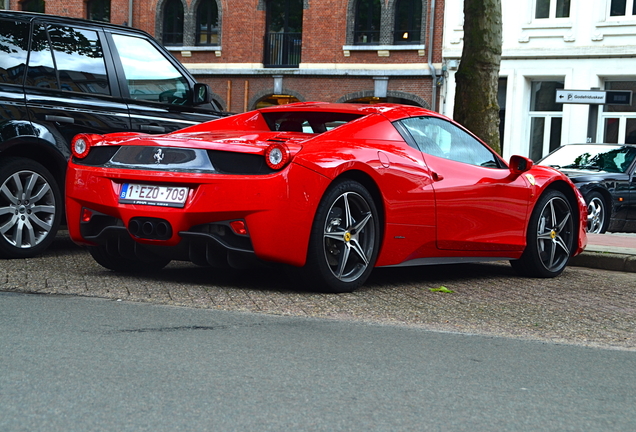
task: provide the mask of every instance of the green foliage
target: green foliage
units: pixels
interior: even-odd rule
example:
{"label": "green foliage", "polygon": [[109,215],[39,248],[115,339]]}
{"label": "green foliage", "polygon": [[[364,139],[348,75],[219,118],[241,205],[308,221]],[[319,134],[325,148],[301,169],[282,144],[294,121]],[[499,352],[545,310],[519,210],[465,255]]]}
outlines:
{"label": "green foliage", "polygon": [[438,288],[430,288],[429,290],[432,292],[452,293],[454,293],[455,292],[451,290],[444,286],[442,286]]}

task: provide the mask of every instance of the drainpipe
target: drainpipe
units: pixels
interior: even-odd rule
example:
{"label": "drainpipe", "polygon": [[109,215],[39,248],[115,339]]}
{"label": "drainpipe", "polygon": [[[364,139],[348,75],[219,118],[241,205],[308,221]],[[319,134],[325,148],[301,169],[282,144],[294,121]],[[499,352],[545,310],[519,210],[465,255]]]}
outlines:
{"label": "drainpipe", "polygon": [[430,5],[430,24],[429,28],[428,49],[428,57],[427,55],[428,66],[431,72],[432,80],[432,93],[431,110],[436,112],[437,86],[437,78],[436,74],[435,67],[432,62],[433,48],[434,29],[435,17],[435,0],[431,0]]}
{"label": "drainpipe", "polygon": [[128,25],[129,27],[133,27],[133,1],[135,0],[129,0],[129,14]]}

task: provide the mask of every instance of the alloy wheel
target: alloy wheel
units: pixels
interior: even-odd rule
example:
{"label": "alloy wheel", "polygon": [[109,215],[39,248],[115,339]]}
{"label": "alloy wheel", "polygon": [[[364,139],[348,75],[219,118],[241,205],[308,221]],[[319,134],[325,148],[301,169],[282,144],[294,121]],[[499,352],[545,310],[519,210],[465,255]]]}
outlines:
{"label": "alloy wheel", "polygon": [[368,202],[360,195],[354,192],[344,192],[335,200],[328,211],[324,226],[323,237],[324,256],[331,272],[337,279],[343,282],[354,282],[365,272],[369,265],[373,254],[377,235],[371,209]]}
{"label": "alloy wheel", "polygon": [[588,214],[588,218],[587,231],[591,233],[602,233],[605,222],[605,209],[604,204],[601,198],[595,195],[590,201],[587,206]]}
{"label": "alloy wheel", "polygon": [[539,257],[546,270],[553,272],[558,271],[566,265],[571,253],[571,249],[574,237],[574,226],[573,219],[570,207],[566,201],[560,196],[556,196],[550,199],[543,208],[538,220],[537,233],[537,246],[539,253]]}
{"label": "alloy wheel", "polygon": [[0,233],[7,242],[14,247],[26,249],[34,247],[44,240],[52,230],[55,219],[56,209],[55,197],[52,188],[44,177],[36,172],[28,170],[16,172],[5,180],[0,189]]}

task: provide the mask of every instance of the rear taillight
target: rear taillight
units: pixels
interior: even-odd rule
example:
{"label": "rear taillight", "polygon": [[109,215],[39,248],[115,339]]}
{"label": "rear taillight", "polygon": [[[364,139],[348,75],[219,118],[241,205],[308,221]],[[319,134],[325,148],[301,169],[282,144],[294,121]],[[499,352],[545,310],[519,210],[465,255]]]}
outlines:
{"label": "rear taillight", "polygon": [[289,162],[291,158],[289,150],[284,144],[280,143],[270,145],[265,152],[265,156],[266,162],[269,167],[274,170],[278,170],[284,167]]}
{"label": "rear taillight", "polygon": [[79,134],[74,137],[71,143],[71,149],[74,157],[79,158],[83,158],[87,156],[89,152],[91,147],[102,140],[102,136],[95,134],[86,134],[82,133],[84,134]]}

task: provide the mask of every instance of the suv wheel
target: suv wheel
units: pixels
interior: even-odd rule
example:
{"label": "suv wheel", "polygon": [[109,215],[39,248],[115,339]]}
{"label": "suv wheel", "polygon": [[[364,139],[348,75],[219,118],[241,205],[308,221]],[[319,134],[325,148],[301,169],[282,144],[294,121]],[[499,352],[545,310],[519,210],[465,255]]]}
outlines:
{"label": "suv wheel", "polygon": [[0,162],[0,256],[6,258],[24,258],[34,256],[44,251],[53,241],[58,229],[62,213],[62,201],[59,186],[47,169],[35,161],[23,158],[8,158]]}

